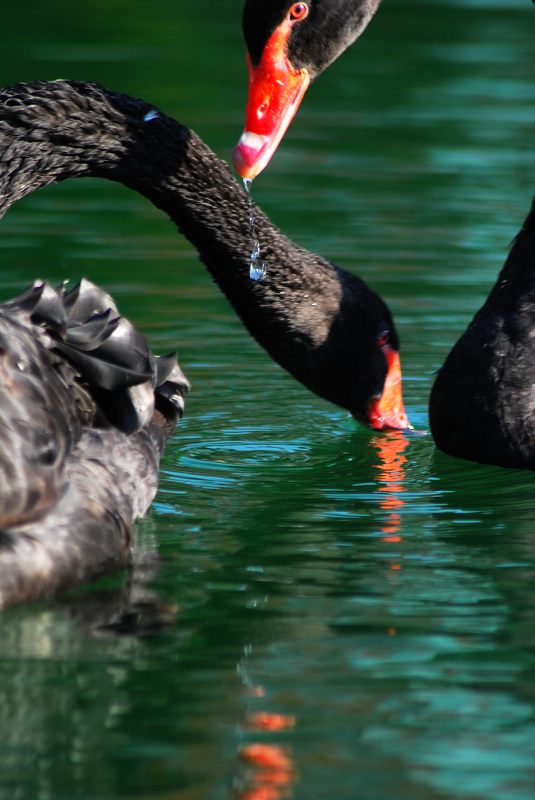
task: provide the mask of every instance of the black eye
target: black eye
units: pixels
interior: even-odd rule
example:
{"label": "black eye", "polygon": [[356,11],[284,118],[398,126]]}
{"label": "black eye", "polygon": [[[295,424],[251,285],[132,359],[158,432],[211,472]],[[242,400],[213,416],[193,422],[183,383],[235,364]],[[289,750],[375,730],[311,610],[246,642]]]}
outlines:
{"label": "black eye", "polygon": [[296,21],[300,21],[307,17],[309,12],[309,6],[305,3],[299,2],[292,5],[289,10],[289,19]]}
{"label": "black eye", "polygon": [[382,348],[383,347],[387,345],[389,341],[389,332],[386,330],[381,332],[381,333],[378,337],[377,342],[378,346]]}

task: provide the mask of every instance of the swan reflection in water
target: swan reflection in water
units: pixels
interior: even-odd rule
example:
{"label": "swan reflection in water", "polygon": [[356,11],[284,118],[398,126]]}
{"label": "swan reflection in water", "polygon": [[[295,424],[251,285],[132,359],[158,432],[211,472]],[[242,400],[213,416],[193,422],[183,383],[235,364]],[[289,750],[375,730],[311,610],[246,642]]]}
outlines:
{"label": "swan reflection in water", "polygon": [[[296,763],[291,749],[286,742],[278,739],[295,728],[296,720],[294,716],[257,708],[260,704],[265,707],[267,691],[264,686],[256,684],[252,678],[250,662],[254,650],[251,644],[244,648],[243,656],[237,667],[246,696],[248,709],[241,726],[250,740],[240,745],[237,751],[238,765],[234,781],[234,792],[238,800],[281,800],[291,796],[292,789],[298,777]],[[270,738],[266,741],[262,740],[264,735]]]}
{"label": "swan reflection in water", "polygon": [[[371,446],[375,448],[379,457],[379,463],[375,465],[378,475],[379,508],[386,512],[380,532],[382,542],[387,546],[391,546],[392,554],[388,562],[389,571],[395,573],[402,570],[399,547],[403,543],[402,528],[402,510],[405,503],[402,495],[405,491],[405,472],[404,465],[409,461],[405,453],[410,443],[409,438],[400,431],[392,431],[382,437],[372,437]],[[395,625],[390,625],[387,630],[388,636],[395,636],[397,631]]]}

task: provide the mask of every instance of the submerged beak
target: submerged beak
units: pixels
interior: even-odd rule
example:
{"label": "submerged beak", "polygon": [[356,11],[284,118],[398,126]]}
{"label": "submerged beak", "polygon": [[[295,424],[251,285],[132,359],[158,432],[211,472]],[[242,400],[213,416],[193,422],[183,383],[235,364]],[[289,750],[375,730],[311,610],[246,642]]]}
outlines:
{"label": "submerged beak", "polygon": [[411,428],[404,407],[402,395],[402,380],[399,354],[386,344],[383,348],[387,362],[387,374],[381,396],[373,398],[368,408],[368,426],[376,430],[395,429],[406,429]]}
{"label": "submerged beak", "polygon": [[286,55],[286,49],[291,30],[291,22],[287,18],[273,33],[266,43],[259,63],[254,68],[248,56],[249,82],[249,90],[246,108],[245,128],[233,154],[233,160],[236,171],[242,178],[252,180],[266,167],[275,151],[296,112],[310,82],[310,76],[306,69],[296,70],[290,63]]}

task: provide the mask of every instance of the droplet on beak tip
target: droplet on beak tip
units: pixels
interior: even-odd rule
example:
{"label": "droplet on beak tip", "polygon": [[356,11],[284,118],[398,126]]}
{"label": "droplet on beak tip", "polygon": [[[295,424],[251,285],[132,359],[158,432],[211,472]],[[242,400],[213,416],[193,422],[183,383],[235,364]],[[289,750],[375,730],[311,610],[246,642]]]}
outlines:
{"label": "droplet on beak tip", "polygon": [[235,170],[242,179],[251,181],[262,171],[269,161],[271,155],[267,150],[269,142],[268,137],[244,131],[240,139],[233,152],[233,162]]}

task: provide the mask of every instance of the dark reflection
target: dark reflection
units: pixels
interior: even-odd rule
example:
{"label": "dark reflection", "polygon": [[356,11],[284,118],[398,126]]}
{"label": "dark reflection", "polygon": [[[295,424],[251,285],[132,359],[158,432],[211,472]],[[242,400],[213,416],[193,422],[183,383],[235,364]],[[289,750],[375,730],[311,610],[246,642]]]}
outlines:
{"label": "dark reflection", "polygon": [[53,609],[67,614],[84,630],[95,636],[107,635],[141,637],[154,635],[175,622],[178,611],[176,604],[167,602],[155,592],[150,590],[149,585],[161,563],[159,559],[154,559],[150,565],[146,563],[134,564],[124,578],[124,587],[102,589],[92,586],[87,586],[83,589],[53,603]]}
{"label": "dark reflection", "polygon": [[[535,519],[535,508],[533,504],[533,494],[535,486],[535,474],[531,471],[481,465],[447,456],[435,449],[430,466],[430,479],[435,493],[440,497],[442,508],[441,514],[450,520],[467,520],[480,521],[483,525],[453,525],[447,532],[448,537],[461,539],[467,542],[488,546],[499,544],[514,547],[522,543],[522,548],[527,547],[526,555],[535,556],[535,549],[521,534],[530,530]],[[511,532],[504,542],[503,533],[506,528]]]}
{"label": "dark reflection", "polygon": [[[535,506],[534,502],[535,474],[529,471],[479,465],[446,456],[436,450],[430,467],[435,490],[441,495],[441,513],[434,518],[437,534],[445,539],[458,559],[470,559],[471,569],[483,579],[491,580],[496,593],[502,598],[509,612],[496,637],[501,646],[514,648],[520,666],[535,645],[535,634],[532,622],[535,611],[535,594],[531,591],[535,581],[535,540],[533,536],[535,525]],[[535,700],[530,678],[526,682],[519,681],[519,691]]]}

